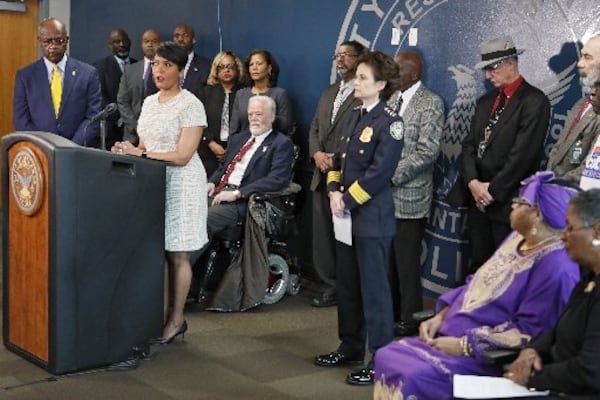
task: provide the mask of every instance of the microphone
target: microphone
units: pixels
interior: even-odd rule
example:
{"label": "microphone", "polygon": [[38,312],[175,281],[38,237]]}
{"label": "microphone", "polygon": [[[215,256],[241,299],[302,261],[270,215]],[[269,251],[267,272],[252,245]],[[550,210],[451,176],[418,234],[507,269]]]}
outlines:
{"label": "microphone", "polygon": [[118,108],[116,103],[109,103],[103,110],[91,118],[89,122],[90,124],[101,120],[106,120],[108,116],[112,114],[117,111],[117,107]]}

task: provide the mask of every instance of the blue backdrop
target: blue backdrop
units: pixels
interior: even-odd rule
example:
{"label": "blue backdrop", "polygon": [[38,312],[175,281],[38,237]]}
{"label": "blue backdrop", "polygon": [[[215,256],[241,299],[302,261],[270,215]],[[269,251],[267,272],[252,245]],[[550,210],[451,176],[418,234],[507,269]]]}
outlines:
{"label": "blue backdrop", "polygon": [[[288,89],[293,98],[298,128],[298,142],[305,148],[307,131],[320,93],[335,77],[331,56],[341,41],[355,38],[368,47],[392,54],[404,49],[421,51],[425,61],[424,83],[444,98],[447,116],[442,151],[436,165],[438,191],[423,247],[423,274],[426,293],[433,296],[454,285],[465,261],[466,244],[462,240],[465,223],[463,212],[449,207],[441,200],[445,191],[455,178],[455,163],[459,159],[460,143],[466,133],[475,101],[486,89],[482,72],[472,68],[479,59],[479,44],[482,40],[511,33],[517,46],[527,50],[520,58],[521,71],[526,79],[546,92],[552,103],[552,124],[545,149],[531,149],[546,152],[562,131],[566,112],[582,94],[576,75],[577,43],[600,29],[600,5],[584,0],[557,1],[539,0],[331,0],[181,0],[168,2],[147,0],[105,1],[78,0],[71,3],[71,55],[90,62],[107,54],[107,35],[112,28],[119,26],[127,30],[133,41],[132,54],[139,58],[141,33],[152,26],[162,33],[164,38],[171,39],[173,28],[179,22],[190,23],[197,31],[197,51],[210,59],[221,48],[232,50],[243,57],[251,48],[261,47],[272,51],[281,65],[280,86]],[[310,166],[305,158],[302,177],[310,175]],[[391,44],[394,29],[398,37],[398,44]],[[302,254],[310,254],[307,240]]]}

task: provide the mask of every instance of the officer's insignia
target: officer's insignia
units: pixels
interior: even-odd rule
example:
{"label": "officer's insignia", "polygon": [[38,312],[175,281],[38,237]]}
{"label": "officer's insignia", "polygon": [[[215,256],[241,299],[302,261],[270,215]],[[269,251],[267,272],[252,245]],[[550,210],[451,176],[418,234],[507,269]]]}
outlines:
{"label": "officer's insignia", "polygon": [[403,122],[399,121],[395,121],[397,122],[393,122],[390,126],[390,135],[396,140],[401,140],[403,137],[404,129]]}
{"label": "officer's insignia", "polygon": [[373,134],[373,129],[370,127],[368,126],[364,128],[360,135],[359,140],[364,143],[368,143],[371,141]]}

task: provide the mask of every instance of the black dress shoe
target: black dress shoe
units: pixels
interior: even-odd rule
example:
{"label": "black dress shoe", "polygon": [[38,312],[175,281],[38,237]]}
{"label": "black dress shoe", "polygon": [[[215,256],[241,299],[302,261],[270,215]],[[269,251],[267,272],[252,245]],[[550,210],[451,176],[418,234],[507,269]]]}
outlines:
{"label": "black dress shoe", "polygon": [[334,295],[323,294],[317,297],[316,297],[311,300],[311,305],[314,307],[328,307],[333,306],[337,304],[335,295]]}
{"label": "black dress shoe", "polygon": [[408,323],[403,321],[398,323],[394,323],[394,336],[397,337],[414,336],[418,334],[418,325],[413,323]]}
{"label": "black dress shoe", "polygon": [[346,383],[353,385],[372,385],[374,382],[374,369],[367,367],[349,373],[346,378]]}
{"label": "black dress shoe", "polygon": [[326,367],[335,367],[345,365],[360,365],[363,361],[364,357],[350,357],[337,351],[333,352],[315,357],[314,362],[316,365]]}

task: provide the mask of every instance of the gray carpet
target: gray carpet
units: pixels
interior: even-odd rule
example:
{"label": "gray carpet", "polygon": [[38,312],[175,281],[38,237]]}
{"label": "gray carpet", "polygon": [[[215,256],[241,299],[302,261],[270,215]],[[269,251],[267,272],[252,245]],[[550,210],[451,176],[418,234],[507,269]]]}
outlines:
{"label": "gray carpet", "polygon": [[184,340],[154,349],[151,359],[143,361],[137,369],[124,372],[99,371],[54,377],[44,370],[8,351],[2,346],[0,350],[0,399],[16,399],[31,400],[44,399],[85,400],[108,399],[196,399],[200,400],[239,399],[259,400],[274,399],[281,400],[304,399],[372,399],[372,387],[352,387],[343,381],[350,368],[325,368],[314,366],[312,360],[316,354],[329,352],[337,347],[336,308],[316,309],[310,306],[307,291],[294,297],[287,296],[278,303],[243,313],[220,314],[190,308],[186,315],[189,327]]}

